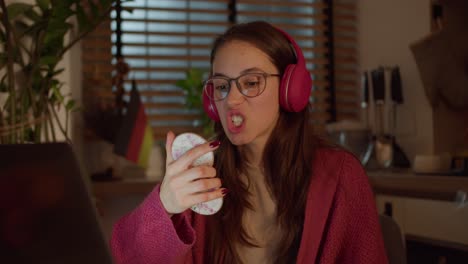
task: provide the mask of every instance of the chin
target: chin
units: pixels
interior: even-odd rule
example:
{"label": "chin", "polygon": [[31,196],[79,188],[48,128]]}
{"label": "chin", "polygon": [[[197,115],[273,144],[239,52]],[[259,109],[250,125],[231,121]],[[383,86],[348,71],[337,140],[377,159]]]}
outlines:
{"label": "chin", "polygon": [[245,134],[246,133],[239,133],[235,134],[228,132],[230,131],[225,131],[226,134],[231,143],[236,146],[240,146],[244,145],[249,144],[252,140],[248,138]]}
{"label": "chin", "polygon": [[249,142],[239,135],[227,134],[228,138],[233,145],[237,146],[241,146],[246,144],[249,143]]}

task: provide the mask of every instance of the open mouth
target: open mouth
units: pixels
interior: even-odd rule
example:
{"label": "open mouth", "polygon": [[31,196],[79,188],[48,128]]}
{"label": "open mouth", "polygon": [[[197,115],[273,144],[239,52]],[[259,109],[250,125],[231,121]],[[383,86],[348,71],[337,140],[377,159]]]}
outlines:
{"label": "open mouth", "polygon": [[236,134],[241,132],[245,126],[247,121],[245,117],[241,112],[236,110],[231,110],[228,114],[226,121],[227,121],[228,130],[232,133]]}
{"label": "open mouth", "polygon": [[243,124],[244,118],[240,115],[232,115],[231,118],[232,123],[235,127],[239,127]]}

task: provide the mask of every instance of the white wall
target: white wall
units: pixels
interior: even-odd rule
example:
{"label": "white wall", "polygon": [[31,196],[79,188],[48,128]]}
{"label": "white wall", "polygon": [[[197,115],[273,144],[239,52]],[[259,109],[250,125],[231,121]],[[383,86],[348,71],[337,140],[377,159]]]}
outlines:
{"label": "white wall", "polygon": [[359,46],[361,71],[375,68],[380,65],[389,66],[399,65],[403,86],[404,104],[398,107],[397,114],[397,140],[412,161],[415,154],[433,154],[433,125],[431,108],[426,98],[416,65],[409,48],[409,44],[421,38],[430,33],[430,0],[358,0],[358,18]]}
{"label": "white wall", "polygon": [[[79,108],[82,104],[82,70],[81,47],[81,43],[77,43],[65,54],[60,66],[64,67],[66,70],[61,74],[60,79],[64,84],[63,93],[68,93],[76,102]],[[71,113],[69,123],[70,128],[68,132],[68,135],[71,139],[79,157],[83,157],[83,139],[84,125],[82,111],[76,111],[78,112]],[[64,119],[64,111],[61,111],[62,117]]]}

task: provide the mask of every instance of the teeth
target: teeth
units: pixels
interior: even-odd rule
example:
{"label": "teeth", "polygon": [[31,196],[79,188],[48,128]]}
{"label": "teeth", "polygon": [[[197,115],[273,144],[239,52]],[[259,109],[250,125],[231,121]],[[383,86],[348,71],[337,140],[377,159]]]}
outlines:
{"label": "teeth", "polygon": [[238,115],[233,115],[231,118],[234,125],[238,127],[239,126],[241,125],[243,121],[243,117]]}

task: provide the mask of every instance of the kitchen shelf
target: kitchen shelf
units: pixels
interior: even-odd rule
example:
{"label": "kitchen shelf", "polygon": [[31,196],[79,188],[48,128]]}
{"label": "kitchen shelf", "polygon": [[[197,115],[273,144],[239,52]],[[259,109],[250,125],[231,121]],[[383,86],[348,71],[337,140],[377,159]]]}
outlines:
{"label": "kitchen shelf", "polygon": [[408,170],[386,171],[388,170],[376,170],[367,172],[371,184],[375,194],[381,194],[411,198],[416,198],[437,200],[446,201],[454,201],[458,191],[468,193],[468,177],[458,176],[431,175],[415,174]]}

